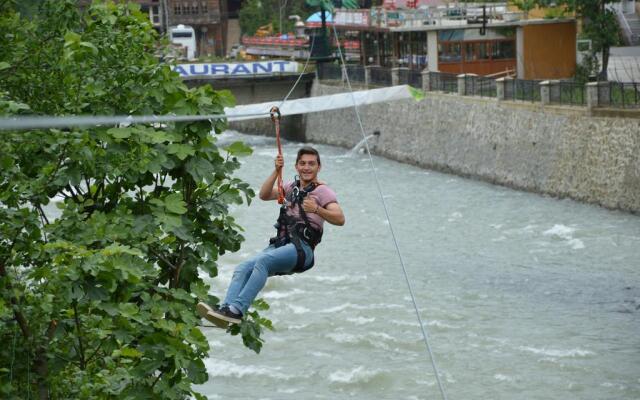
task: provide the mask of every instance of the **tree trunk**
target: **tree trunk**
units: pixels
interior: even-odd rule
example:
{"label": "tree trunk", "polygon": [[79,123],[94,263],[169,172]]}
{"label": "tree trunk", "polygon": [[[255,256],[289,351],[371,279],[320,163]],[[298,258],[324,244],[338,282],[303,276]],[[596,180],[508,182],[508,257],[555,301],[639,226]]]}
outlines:
{"label": "tree trunk", "polygon": [[46,357],[46,352],[44,349],[40,349],[37,357],[34,363],[35,370],[38,376],[38,391],[40,400],[49,400],[49,393],[47,381],[48,371],[48,363]]}

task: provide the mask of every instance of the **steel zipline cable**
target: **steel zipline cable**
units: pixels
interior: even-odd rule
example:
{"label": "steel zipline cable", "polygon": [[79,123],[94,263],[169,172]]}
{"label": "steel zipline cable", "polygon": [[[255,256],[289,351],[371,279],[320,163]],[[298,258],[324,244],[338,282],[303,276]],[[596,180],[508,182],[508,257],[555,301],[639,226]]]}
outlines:
{"label": "steel zipline cable", "polygon": [[[0,130],[26,130],[83,127],[106,125],[127,124],[138,124],[199,121],[227,118],[227,114],[211,114],[209,115],[154,115],[134,116],[130,115],[108,116],[62,116],[58,117],[52,116],[5,117],[0,119]],[[242,114],[237,116],[248,117],[268,117],[270,112],[266,111],[264,113]]]}
{"label": "steel zipline cable", "polygon": [[[246,117],[270,117],[270,110],[265,110],[264,112],[256,113],[234,114],[230,116],[225,114],[191,115],[143,115],[139,116],[133,115],[99,116],[26,116],[0,117],[0,131],[21,130],[54,129],[58,129],[76,127],[85,127],[106,125],[129,124],[145,124],[179,122],[186,122],[203,121],[233,117],[235,118]],[[314,46],[315,36],[313,36],[310,48],[303,69],[299,74],[295,82],[287,94],[279,104],[277,108],[281,108],[289,98],[306,72]]]}
{"label": "steel zipline cable", "polygon": [[392,221],[389,214],[383,190],[377,174],[375,166],[363,125],[362,121],[351,85],[341,47],[335,25],[333,25],[334,34],[337,41],[337,46],[340,59],[347,85],[352,97],[353,105],[358,123],[363,139],[377,187],[378,192],[381,200],[393,241],[406,282],[417,318],[431,363],[434,371],[436,380],[443,400],[448,400],[440,378],[440,374],[430,344],[429,339],[425,325],[422,321],[417,304],[411,282],[408,275],[402,254],[399,247]]}

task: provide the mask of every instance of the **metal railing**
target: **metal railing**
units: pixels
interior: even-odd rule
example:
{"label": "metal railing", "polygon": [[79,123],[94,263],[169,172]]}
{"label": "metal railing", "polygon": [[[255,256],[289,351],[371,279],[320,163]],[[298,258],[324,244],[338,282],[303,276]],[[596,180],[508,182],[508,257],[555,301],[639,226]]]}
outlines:
{"label": "metal railing", "polygon": [[411,70],[411,69],[407,71],[407,84],[415,88],[417,88],[421,89],[422,87],[422,75],[421,71],[415,70]]}
{"label": "metal railing", "polygon": [[551,104],[574,105],[584,106],[586,103],[586,92],[584,84],[572,81],[561,81],[556,84],[550,85],[549,96],[549,101]]}
{"label": "metal railing", "polygon": [[441,73],[433,73],[429,72],[430,85],[430,89],[434,91],[441,91],[449,93],[457,93],[458,89],[458,83],[456,74]]}
{"label": "metal railing", "polygon": [[464,79],[465,79],[465,95],[479,96],[484,97],[497,97],[497,87],[495,79],[480,76],[466,75]]}
{"label": "metal railing", "polygon": [[[573,81],[549,81],[543,84],[538,80],[507,79],[503,78],[497,79],[467,74],[459,76],[455,74],[436,72],[426,72],[405,68],[392,69],[376,66],[347,65],[346,70],[351,81],[379,87],[391,86],[394,81],[429,91],[438,91],[458,94],[460,84],[460,92],[467,96],[477,96],[515,101],[537,102],[593,108],[594,107],[640,109],[640,83],[602,82],[587,85]],[[319,80],[334,81],[343,81],[343,74],[340,65],[324,63],[318,65],[317,72]],[[548,90],[548,95],[543,96],[544,90]]]}
{"label": "metal railing", "polygon": [[342,71],[341,66],[336,64],[324,63],[317,63],[317,75],[320,80],[342,80]]}
{"label": "metal railing", "polygon": [[370,76],[371,84],[379,86],[391,86],[392,82],[391,75],[391,70],[387,68],[375,66],[370,68]]}
{"label": "metal railing", "polygon": [[640,83],[602,82],[598,82],[598,105],[606,106],[616,108],[640,108]]}
{"label": "metal railing", "polygon": [[365,81],[365,70],[364,66],[360,65],[346,65],[346,71],[348,74],[349,80],[352,82],[364,83]]}
{"label": "metal railing", "polygon": [[541,81],[533,80],[511,79],[504,81],[504,100],[515,100],[535,102],[541,100],[540,90],[539,85]]}

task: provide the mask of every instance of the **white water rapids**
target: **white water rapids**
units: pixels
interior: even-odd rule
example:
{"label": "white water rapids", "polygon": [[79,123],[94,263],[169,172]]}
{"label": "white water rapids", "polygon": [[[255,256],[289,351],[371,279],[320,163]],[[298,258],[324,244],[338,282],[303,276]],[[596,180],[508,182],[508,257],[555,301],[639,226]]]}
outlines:
{"label": "white water rapids", "polygon": [[[640,217],[567,200],[559,200],[420,169],[380,158],[374,158],[396,232],[449,399],[563,399],[640,399]],[[441,398],[424,346],[367,158],[344,149],[319,145],[323,167],[319,177],[335,189],[348,221],[344,227],[327,226],[313,270],[301,275],[271,278],[261,295],[272,307],[263,314],[274,322],[276,332],[266,332],[262,353],[257,355],[242,345],[241,339],[214,328],[205,331],[212,347],[207,362],[210,379],[201,389],[211,399],[435,399]],[[277,203],[255,200],[250,207],[238,207],[233,211],[246,231],[242,251],[222,257],[219,277],[212,282],[212,292],[222,297],[236,264],[265,247],[278,211]],[[225,132],[221,141],[246,140],[255,150],[245,161],[239,175],[257,189],[272,167],[275,154],[274,139]],[[293,164],[299,143],[285,143],[286,179],[293,177]]]}

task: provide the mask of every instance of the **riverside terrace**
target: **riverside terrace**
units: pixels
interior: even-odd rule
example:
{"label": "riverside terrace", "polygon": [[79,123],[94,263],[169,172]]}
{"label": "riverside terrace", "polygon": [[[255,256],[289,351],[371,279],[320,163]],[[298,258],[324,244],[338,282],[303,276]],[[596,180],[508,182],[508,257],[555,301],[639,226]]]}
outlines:
{"label": "riverside terrace", "polygon": [[595,82],[582,84],[571,81],[551,80],[529,80],[505,78],[494,79],[470,74],[451,74],[428,71],[418,71],[405,68],[387,68],[376,66],[347,65],[346,70],[335,64],[321,64],[317,70],[318,78],[324,83],[343,83],[348,75],[350,82],[367,87],[380,87],[407,84],[425,91],[437,91],[467,96],[493,97],[499,100],[510,100],[536,102],[546,105],[565,105],[585,107],[590,111],[604,108],[630,111],[623,115],[640,117],[640,83],[636,82],[623,83],[619,82]]}

